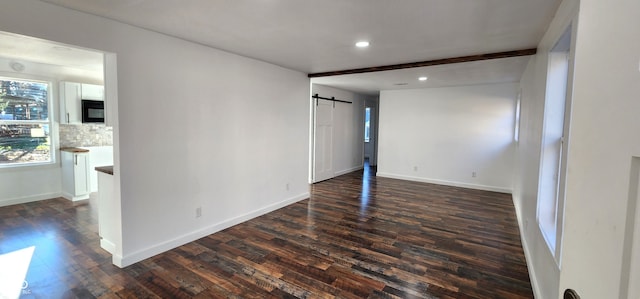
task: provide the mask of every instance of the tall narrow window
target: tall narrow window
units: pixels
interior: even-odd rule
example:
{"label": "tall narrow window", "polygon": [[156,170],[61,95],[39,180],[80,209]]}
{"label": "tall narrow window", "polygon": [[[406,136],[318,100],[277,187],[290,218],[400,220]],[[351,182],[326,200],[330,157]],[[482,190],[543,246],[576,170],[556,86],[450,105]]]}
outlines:
{"label": "tall narrow window", "polygon": [[365,109],[365,119],[364,138],[364,142],[369,142],[370,140],[370,126],[371,108],[367,107]]}
{"label": "tall narrow window", "polygon": [[0,78],[0,167],[44,163],[49,163],[53,161],[50,131],[51,125],[51,119],[49,115],[50,102],[49,91],[49,83],[8,78]]}
{"label": "tall narrow window", "polygon": [[548,58],[547,85],[545,102],[543,136],[537,211],[538,222],[542,233],[551,251],[559,263],[560,249],[558,245],[561,241],[564,200],[564,189],[566,169],[566,138],[568,131],[568,115],[571,91],[570,84],[570,62],[569,58],[571,41],[571,28],[568,28],[550,52]]}
{"label": "tall narrow window", "polygon": [[520,120],[521,112],[521,92],[519,92],[517,98],[516,105],[515,118],[514,137],[514,141],[517,142],[519,141]]}

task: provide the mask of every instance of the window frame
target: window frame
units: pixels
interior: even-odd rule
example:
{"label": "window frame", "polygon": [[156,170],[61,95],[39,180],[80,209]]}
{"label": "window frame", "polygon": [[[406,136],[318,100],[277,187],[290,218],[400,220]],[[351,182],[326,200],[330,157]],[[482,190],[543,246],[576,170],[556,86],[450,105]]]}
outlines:
{"label": "window frame", "polygon": [[39,124],[48,126],[49,130],[49,161],[28,162],[8,163],[0,163],[0,170],[7,169],[17,169],[26,167],[29,168],[55,165],[57,162],[56,148],[57,142],[57,127],[55,127],[55,100],[54,95],[57,90],[54,80],[32,76],[20,76],[17,74],[0,72],[0,80],[5,81],[15,81],[39,83],[47,85],[47,95],[46,99],[47,103],[47,118],[44,120],[4,120],[0,119],[0,125],[11,124]]}
{"label": "window frame", "polygon": [[[561,262],[563,242],[566,182],[568,170],[568,150],[570,143],[571,110],[573,97],[573,73],[574,67],[573,63],[575,38],[575,27],[573,21],[566,26],[546,55],[546,75],[544,109],[541,140],[539,174],[536,214],[536,219],[539,229],[556,264],[561,269]],[[562,74],[563,81],[558,81],[564,84],[564,92],[558,93],[557,85],[552,88],[553,77],[557,77],[558,68],[562,69]],[[546,163],[545,158],[546,154],[558,154],[557,165]],[[553,211],[553,226],[546,226],[550,223],[540,219],[547,215],[544,211]],[[550,169],[556,175],[554,185],[544,185],[544,182],[549,182]],[[555,143],[559,143],[558,151],[547,151],[546,148]],[[549,190],[549,186],[553,186],[552,193],[547,192],[546,196],[542,194],[544,189]],[[555,109],[555,115],[551,119],[549,115],[550,109]],[[549,131],[549,121],[556,125]],[[559,108],[562,104],[562,114],[558,114]],[[547,135],[550,131],[551,132],[561,136]],[[562,116],[562,127],[558,120]],[[563,101],[557,101],[559,95]]]}
{"label": "window frame", "polygon": [[519,143],[520,135],[520,130],[521,114],[522,106],[521,108],[522,102],[522,90],[519,90],[516,101],[515,113],[514,128],[514,140],[517,145]]}
{"label": "window frame", "polygon": [[[365,143],[369,143],[371,139],[370,133],[371,133],[370,123],[371,115],[371,108],[369,107],[365,107],[364,120],[365,124],[364,129],[364,141]],[[368,123],[367,120],[367,115],[368,117]]]}

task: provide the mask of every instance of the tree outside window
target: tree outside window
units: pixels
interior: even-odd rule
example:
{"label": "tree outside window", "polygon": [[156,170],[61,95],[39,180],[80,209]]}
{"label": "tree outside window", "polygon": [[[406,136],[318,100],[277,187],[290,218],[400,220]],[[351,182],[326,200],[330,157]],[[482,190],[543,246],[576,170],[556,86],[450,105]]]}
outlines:
{"label": "tree outside window", "polygon": [[53,162],[51,151],[52,146],[50,133],[51,121],[49,114],[49,83],[44,82],[7,78],[0,78],[0,167],[9,165],[13,166],[18,165]]}

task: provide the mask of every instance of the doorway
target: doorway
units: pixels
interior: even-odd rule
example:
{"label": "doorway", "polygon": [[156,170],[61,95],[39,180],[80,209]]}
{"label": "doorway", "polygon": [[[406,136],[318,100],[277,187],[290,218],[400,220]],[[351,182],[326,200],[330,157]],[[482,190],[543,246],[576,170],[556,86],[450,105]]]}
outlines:
{"label": "doorway", "polygon": [[377,164],[377,105],[373,105],[372,103],[368,103],[365,107],[364,116],[364,156],[365,164],[368,164],[370,166],[376,166]]}
{"label": "doorway", "polygon": [[[310,114],[311,130],[310,147],[310,183],[314,183],[352,172],[362,170],[364,166],[365,136],[365,107],[378,107],[373,105],[364,104],[373,97],[337,88],[311,83]],[[375,135],[373,129],[369,138],[375,142]],[[375,112],[370,116],[375,119]]]}
{"label": "doorway", "polygon": [[[112,124],[88,124],[82,122],[81,104],[83,100],[105,101],[105,97],[116,97],[115,74],[110,66],[116,61],[108,58],[116,55],[101,51],[13,33],[0,31],[0,71],[6,83],[10,81],[44,82],[47,86],[46,95],[49,100],[40,105],[31,105],[27,110],[40,116],[37,124],[27,124],[32,127],[39,126],[44,128],[42,134],[36,135],[28,130],[22,130],[21,134],[29,137],[41,135],[43,142],[36,147],[24,148],[24,153],[35,153],[41,155],[46,151],[49,159],[38,164],[51,164],[46,167],[16,163],[1,163],[0,168],[19,168],[21,172],[3,171],[0,175],[0,189],[7,190],[0,199],[0,206],[54,198],[65,194],[72,198],[80,199],[97,190],[96,174],[92,167],[113,164],[113,145],[116,134]],[[92,147],[93,151],[89,158],[86,169],[91,177],[78,184],[78,188],[73,184],[67,184],[70,188],[65,188],[60,169],[62,154],[58,148],[80,148]],[[16,106],[16,100],[8,98],[7,102],[0,100],[0,118],[5,122],[24,122],[27,118],[19,116],[10,109]],[[113,121],[116,111],[109,106],[107,121]],[[6,134],[0,134],[0,146],[12,137]],[[27,178],[34,184],[17,184]],[[111,105],[114,101],[110,98],[107,102]],[[0,161],[8,162],[1,157]]]}

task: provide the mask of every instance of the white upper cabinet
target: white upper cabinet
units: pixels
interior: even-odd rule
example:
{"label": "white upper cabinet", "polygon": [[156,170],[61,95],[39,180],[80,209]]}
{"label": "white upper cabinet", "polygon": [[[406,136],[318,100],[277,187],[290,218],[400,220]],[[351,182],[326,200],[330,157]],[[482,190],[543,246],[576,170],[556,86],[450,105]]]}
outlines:
{"label": "white upper cabinet", "polygon": [[104,86],[100,85],[85,84],[81,84],[81,98],[87,100],[95,100],[104,101]]}
{"label": "white upper cabinet", "polygon": [[93,100],[104,101],[104,86],[100,85],[84,84],[74,82],[62,81],[60,84],[60,123],[65,124],[82,124],[82,119],[81,100]]}
{"label": "white upper cabinet", "polygon": [[81,110],[81,84],[73,82],[60,82],[60,123],[65,124],[80,124],[82,119]]}

